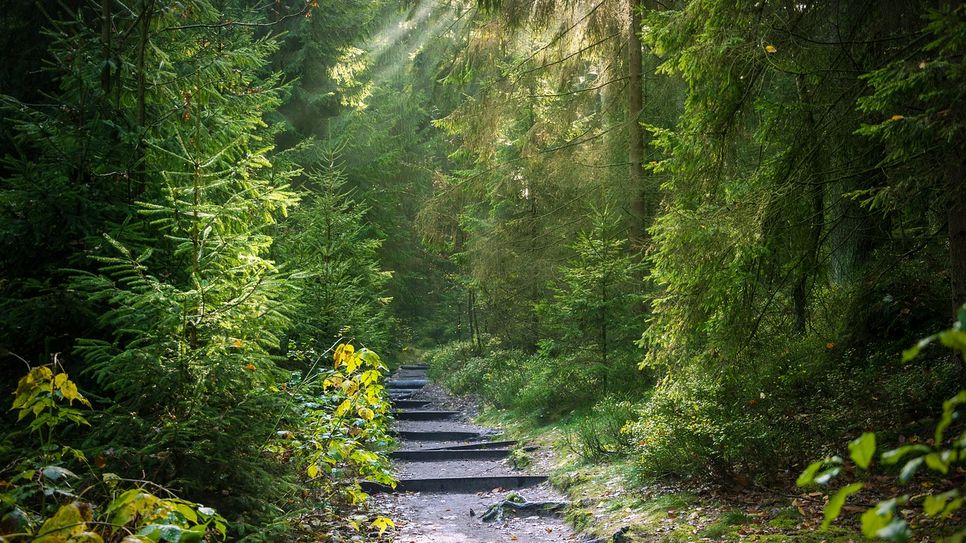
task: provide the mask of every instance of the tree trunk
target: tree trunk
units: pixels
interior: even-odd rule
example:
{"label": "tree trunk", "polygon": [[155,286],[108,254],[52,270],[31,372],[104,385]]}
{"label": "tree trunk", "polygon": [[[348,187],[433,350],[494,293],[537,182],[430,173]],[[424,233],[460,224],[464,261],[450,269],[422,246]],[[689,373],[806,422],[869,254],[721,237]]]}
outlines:
{"label": "tree trunk", "polygon": [[627,36],[628,59],[628,77],[627,129],[628,147],[629,177],[632,199],[630,206],[631,214],[631,226],[629,232],[629,240],[633,251],[642,251],[645,238],[645,225],[648,209],[647,192],[644,185],[643,167],[644,153],[644,136],[640,121],[640,116],[643,109],[643,88],[642,45],[639,34],[641,27],[640,5],[638,0],[628,0],[630,23]]}
{"label": "tree trunk", "polygon": [[112,89],[113,71],[111,68],[112,54],[112,6],[113,0],[102,0],[101,9],[101,38],[104,64],[102,70],[101,77],[102,87],[108,102],[110,99]]}
{"label": "tree trunk", "polygon": [[947,167],[946,188],[948,194],[947,213],[950,260],[951,295],[952,309],[954,317],[966,301],[966,189],[963,185],[963,169],[966,165],[961,158],[951,160]]}
{"label": "tree trunk", "polygon": [[[823,171],[821,144],[816,140],[815,149],[806,149],[810,154],[806,161],[807,174],[803,176],[806,182],[810,203],[808,214],[806,237],[804,249],[805,253],[802,257],[792,295],[795,317],[796,330],[800,333],[805,333],[808,324],[809,280],[817,274],[820,247],[825,221],[825,183],[817,177],[817,172]],[[811,97],[807,89],[804,76],[799,75],[797,82],[800,103],[805,108],[805,122],[810,133],[817,136],[818,130],[811,108]]]}

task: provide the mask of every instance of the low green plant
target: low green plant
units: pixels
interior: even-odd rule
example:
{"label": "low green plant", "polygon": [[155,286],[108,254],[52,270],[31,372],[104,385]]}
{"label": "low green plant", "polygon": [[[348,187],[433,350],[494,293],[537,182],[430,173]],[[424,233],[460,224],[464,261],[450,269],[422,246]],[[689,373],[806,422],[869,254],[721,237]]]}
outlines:
{"label": "low green plant", "polygon": [[367,349],[356,350],[352,344],[342,343],[335,348],[332,366],[309,376],[306,382],[298,385],[292,396],[299,408],[294,415],[282,421],[278,434],[282,439],[273,445],[272,450],[278,458],[286,459],[301,472],[300,485],[313,501],[316,514],[328,513],[327,521],[340,525],[350,531],[368,531],[373,528],[381,533],[394,526],[390,519],[378,515],[365,524],[345,513],[351,509],[360,509],[369,497],[360,487],[361,480],[373,481],[389,486],[396,486],[386,453],[392,442],[388,429],[389,404],[384,384],[388,369],[376,353]]}
{"label": "low green plant", "polygon": [[[966,389],[945,401],[932,439],[922,443],[907,444],[882,452],[878,458],[883,466],[900,466],[898,480],[902,484],[909,483],[924,467],[942,482],[935,489],[920,495],[901,494],[881,501],[861,514],[861,530],[866,537],[904,543],[914,536],[906,515],[913,504],[920,508],[927,518],[949,519],[957,515],[966,496],[966,488],[956,474],[966,462],[966,430],[961,423],[966,406]],[[959,356],[966,355],[966,306],[960,309],[955,327],[923,339],[902,354],[905,363],[917,357],[923,348],[937,341],[957,352]],[[846,462],[841,456],[830,456],[812,463],[802,472],[797,481],[798,486],[827,485],[844,471]],[[860,471],[870,470],[875,459],[878,447],[876,433],[866,432],[848,444],[850,460]],[[827,529],[840,515],[849,497],[863,490],[867,483],[860,481],[841,486],[830,497],[824,511],[823,529]],[[951,527],[943,541],[958,543],[966,537],[966,527]]]}
{"label": "low green plant", "polygon": [[631,402],[621,401],[613,397],[608,397],[597,403],[588,415],[577,418],[572,429],[568,433],[568,447],[586,462],[597,462],[613,458],[628,452],[631,448],[630,435],[623,429],[634,413]]}

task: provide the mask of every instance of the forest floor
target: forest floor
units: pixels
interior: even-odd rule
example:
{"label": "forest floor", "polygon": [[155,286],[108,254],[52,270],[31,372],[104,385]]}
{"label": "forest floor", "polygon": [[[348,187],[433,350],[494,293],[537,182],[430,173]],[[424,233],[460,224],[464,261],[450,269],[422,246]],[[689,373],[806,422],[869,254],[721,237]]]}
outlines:
{"label": "forest floor", "polygon": [[[375,508],[393,518],[397,527],[394,540],[399,543],[472,543],[603,542],[680,543],[701,541],[767,543],[842,543],[863,541],[855,523],[844,519],[824,532],[820,530],[826,498],[823,492],[801,492],[790,480],[784,487],[764,488],[732,482],[701,483],[642,480],[632,460],[619,456],[604,462],[586,462],[570,446],[566,422],[539,427],[504,412],[480,413],[480,406],[473,397],[454,397],[432,383],[405,395],[408,400],[425,402],[412,411],[433,411],[450,413],[440,420],[397,420],[396,431],[401,432],[399,453],[411,456],[393,460],[401,484],[449,481],[462,477],[479,483],[472,491],[455,489],[400,492],[375,496]],[[495,504],[516,496],[528,502],[565,502],[564,514],[510,512],[501,520],[486,522],[481,518]],[[414,452],[425,451],[437,456],[441,450],[479,449],[507,448],[503,458],[439,458],[422,462]],[[548,474],[548,481],[519,488],[486,482],[491,478],[536,474]],[[431,439],[432,432],[460,432],[477,437],[466,439]],[[865,507],[845,506],[845,515],[857,516]],[[920,531],[921,541],[936,541]],[[421,372],[404,374],[403,378],[425,375]]]}
{"label": "forest floor", "polygon": [[[508,437],[529,441],[545,452],[539,459],[555,488],[564,493],[571,502],[566,519],[581,537],[580,541],[599,537],[608,542],[673,543],[697,542],[750,543],[854,543],[865,541],[858,527],[858,516],[876,500],[905,493],[913,495],[928,492],[928,483],[897,488],[892,477],[883,475],[866,482],[878,489],[864,498],[865,506],[845,505],[842,517],[826,531],[821,530],[826,494],[822,492],[803,492],[795,487],[793,475],[782,485],[767,488],[720,481],[702,483],[653,479],[643,481],[633,460],[619,456],[609,461],[591,463],[583,460],[571,448],[566,424],[534,426],[506,413],[487,413],[479,419],[485,424],[503,428]],[[918,542],[935,542],[944,525],[910,510],[903,510],[915,529]],[[945,521],[947,527],[962,521],[961,516]]]}

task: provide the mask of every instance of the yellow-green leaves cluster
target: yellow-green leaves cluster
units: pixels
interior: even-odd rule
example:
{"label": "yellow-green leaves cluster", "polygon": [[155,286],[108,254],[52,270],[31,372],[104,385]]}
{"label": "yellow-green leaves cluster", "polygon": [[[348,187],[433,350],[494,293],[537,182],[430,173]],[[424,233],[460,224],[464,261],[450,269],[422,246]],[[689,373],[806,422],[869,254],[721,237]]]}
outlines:
{"label": "yellow-green leaves cluster", "polygon": [[[386,414],[389,409],[385,387],[381,384],[388,369],[376,353],[365,348],[357,350],[351,343],[339,344],[333,355],[333,366],[322,380],[320,408],[312,412],[305,450],[306,475],[316,484],[333,489],[347,504],[356,505],[364,502],[367,497],[358,484],[363,478],[389,485],[394,484],[385,456],[379,452],[388,442]],[[380,522],[375,528],[383,530],[392,525]]]}
{"label": "yellow-green leaves cluster", "polygon": [[31,431],[44,427],[51,428],[66,420],[80,424],[90,425],[78,410],[63,405],[59,402],[65,399],[70,406],[75,400],[89,408],[92,404],[79,392],[75,383],[63,372],[56,372],[49,366],[41,366],[33,369],[19,381],[12,407],[13,410],[18,410],[18,422],[31,415],[35,418],[28,426]]}

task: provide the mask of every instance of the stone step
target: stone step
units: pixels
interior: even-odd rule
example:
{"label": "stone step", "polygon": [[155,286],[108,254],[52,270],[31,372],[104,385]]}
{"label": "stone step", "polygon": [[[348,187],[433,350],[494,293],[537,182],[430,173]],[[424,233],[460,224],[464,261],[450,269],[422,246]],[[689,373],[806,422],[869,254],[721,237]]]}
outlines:
{"label": "stone step", "polygon": [[422,421],[428,421],[445,420],[454,417],[460,413],[456,411],[422,410],[394,410],[393,413],[397,420]]}
{"label": "stone step", "polygon": [[498,488],[506,490],[523,488],[536,485],[546,481],[548,477],[539,475],[532,476],[507,476],[473,477],[432,478],[416,479],[402,479],[398,481],[395,489],[375,482],[365,481],[361,483],[362,488],[366,493],[387,492],[427,492],[450,493],[471,493],[494,490]]}
{"label": "stone step", "polygon": [[400,370],[421,370],[428,371],[428,365],[424,364],[405,364],[400,366]]}

